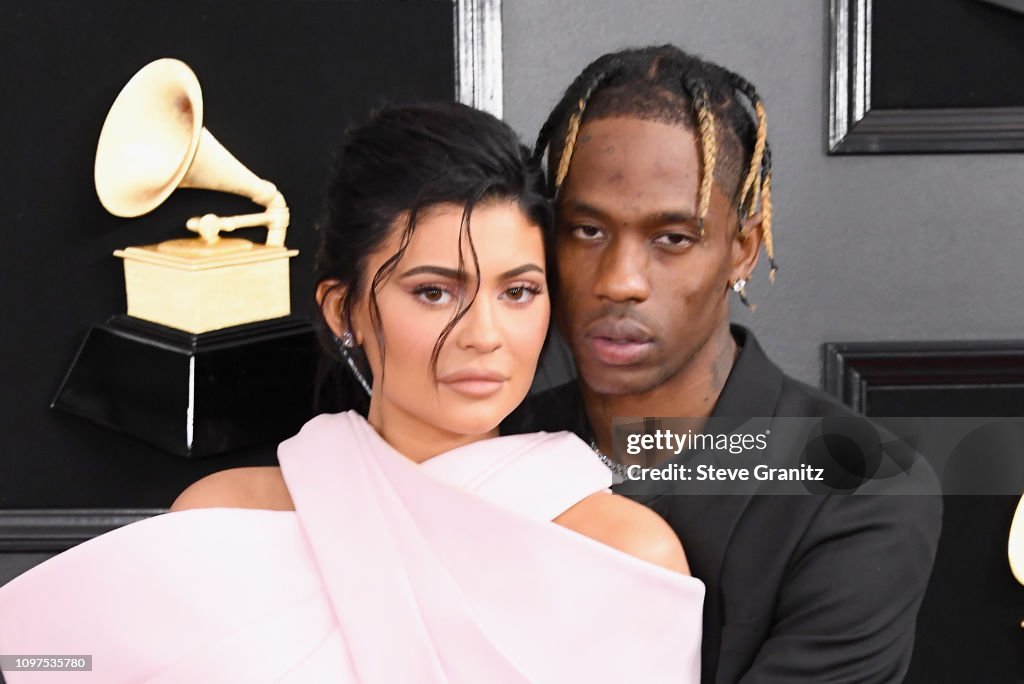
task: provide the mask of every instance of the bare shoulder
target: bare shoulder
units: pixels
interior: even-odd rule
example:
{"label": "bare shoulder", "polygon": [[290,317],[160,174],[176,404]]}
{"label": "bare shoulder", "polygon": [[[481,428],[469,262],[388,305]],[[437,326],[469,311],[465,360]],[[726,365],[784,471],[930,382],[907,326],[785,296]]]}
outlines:
{"label": "bare shoulder", "polygon": [[654,511],[625,497],[607,492],[598,492],[587,497],[557,517],[554,522],[641,559],[680,573],[689,574],[689,568],[682,545],[671,527]]}
{"label": "bare shoulder", "polygon": [[284,481],[279,467],[268,466],[231,468],[211,474],[197,481],[184,490],[171,505],[170,512],[199,508],[223,507],[280,510],[294,510],[294,506]]}

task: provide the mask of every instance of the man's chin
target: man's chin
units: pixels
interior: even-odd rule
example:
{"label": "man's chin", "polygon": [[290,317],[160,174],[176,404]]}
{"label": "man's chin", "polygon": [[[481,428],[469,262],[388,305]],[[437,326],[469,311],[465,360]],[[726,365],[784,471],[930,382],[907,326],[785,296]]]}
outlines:
{"label": "man's chin", "polygon": [[577,370],[582,384],[589,390],[597,394],[609,396],[622,396],[644,394],[659,386],[664,381],[656,372],[649,368],[639,367],[605,367],[591,368],[580,366]]}

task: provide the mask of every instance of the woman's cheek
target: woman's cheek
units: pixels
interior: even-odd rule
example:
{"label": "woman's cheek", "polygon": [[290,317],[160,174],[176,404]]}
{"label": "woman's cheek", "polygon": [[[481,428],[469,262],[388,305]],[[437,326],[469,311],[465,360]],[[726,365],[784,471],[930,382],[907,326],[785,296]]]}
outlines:
{"label": "woman's cheek", "polygon": [[[421,373],[426,373],[434,347],[446,320],[445,314],[430,310],[418,304],[410,296],[389,298],[388,302],[380,301],[381,325],[384,334],[386,353],[385,364],[394,368],[403,367],[410,370],[419,369]],[[407,375],[408,380],[413,380],[413,375]]]}
{"label": "woman's cheek", "polygon": [[550,305],[549,300],[545,297],[535,302],[533,306],[524,311],[523,319],[516,322],[512,329],[516,339],[517,354],[522,357],[527,358],[539,355],[546,337],[550,319]]}

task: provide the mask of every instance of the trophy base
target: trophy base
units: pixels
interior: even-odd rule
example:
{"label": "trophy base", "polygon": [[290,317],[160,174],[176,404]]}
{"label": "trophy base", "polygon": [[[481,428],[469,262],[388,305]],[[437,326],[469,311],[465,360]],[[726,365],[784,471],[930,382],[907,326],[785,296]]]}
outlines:
{"label": "trophy base", "polygon": [[287,317],[195,335],[120,314],[90,329],[51,406],[139,439],[184,458],[200,458],[255,445],[279,441],[295,434],[313,414],[314,378],[319,348],[311,322]]}
{"label": "trophy base", "polygon": [[114,252],[123,262],[128,316],[195,334],[200,334],[290,315],[289,260],[299,253],[295,250],[256,244],[237,238],[223,238],[210,247],[201,239],[167,241],[156,245],[129,247]]}

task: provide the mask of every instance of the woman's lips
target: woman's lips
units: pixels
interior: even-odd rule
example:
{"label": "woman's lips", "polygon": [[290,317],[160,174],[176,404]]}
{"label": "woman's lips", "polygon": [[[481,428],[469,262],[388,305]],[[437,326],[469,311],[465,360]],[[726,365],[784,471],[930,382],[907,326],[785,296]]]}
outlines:
{"label": "woman's lips", "polygon": [[499,391],[508,379],[505,375],[497,372],[479,369],[466,369],[451,373],[439,378],[439,383],[458,393],[474,398],[484,398],[492,395]]}

